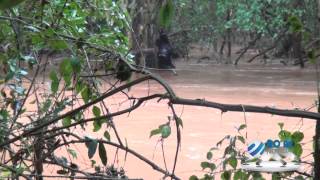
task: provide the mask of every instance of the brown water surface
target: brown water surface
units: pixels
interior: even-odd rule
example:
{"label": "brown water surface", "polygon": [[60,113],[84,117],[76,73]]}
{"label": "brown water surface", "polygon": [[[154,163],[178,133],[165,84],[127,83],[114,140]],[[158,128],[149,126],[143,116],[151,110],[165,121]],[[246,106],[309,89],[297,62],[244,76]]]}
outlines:
{"label": "brown water surface", "polygon": [[[189,64],[184,63],[178,64],[177,77],[169,72],[156,72],[171,85],[178,96],[193,99],[204,99],[221,103],[258,105],[289,109],[298,108],[304,109],[313,105],[317,96],[315,71],[311,69],[301,69],[297,67],[284,67],[279,65],[271,66],[261,66],[257,65],[233,67],[233,66],[201,64]],[[206,159],[206,152],[227,134],[236,135],[236,128],[245,121],[244,112],[229,112],[222,114],[219,110],[200,107],[176,106],[177,112],[183,120],[182,142],[176,172],[179,177],[185,179],[194,174],[201,175],[200,163]],[[123,141],[127,141],[129,147],[144,155],[165,168],[162,158],[161,146],[157,137],[148,138],[150,131],[167,122],[167,118],[171,113],[165,101],[158,103],[156,100],[147,102],[147,103],[129,115],[125,115],[113,118]],[[313,120],[275,116],[266,114],[246,113],[245,115],[248,127],[248,141],[257,140],[275,139],[279,130],[277,122],[285,122],[285,128],[291,131],[299,129],[305,133],[304,155],[308,155],[311,151],[311,145],[310,141],[314,133],[315,124]],[[161,179],[162,175],[129,154],[124,164],[124,153],[121,152],[117,161],[119,166],[124,166],[128,176],[132,178],[143,178],[147,180]],[[131,93],[137,96],[144,96],[149,93],[165,92],[155,81],[137,86],[131,89]],[[166,161],[168,170],[172,170],[176,141],[175,130],[172,135],[164,143]],[[118,104],[122,98],[119,94],[107,102],[113,111],[117,110]],[[214,153],[214,159],[220,157],[221,151]],[[115,158],[110,154],[109,163]],[[85,155],[87,150],[83,149]],[[88,134],[95,134],[88,131]],[[116,140],[113,135],[112,140]]]}
{"label": "brown water surface", "polygon": [[[193,99],[203,98],[207,100],[223,103],[238,104],[249,104],[263,106],[271,106],[288,109],[299,108],[305,109],[313,105],[316,98],[316,77],[314,69],[301,69],[297,67],[269,66],[243,66],[237,67],[220,65],[178,64],[177,76],[167,72],[162,72],[158,73],[172,86],[178,96]],[[236,129],[234,129],[244,122],[244,113],[229,112],[222,114],[219,110],[200,107],[188,107],[176,106],[178,110],[177,112],[182,115],[184,126],[182,133],[182,145],[179,154],[179,158],[176,172],[178,176],[186,179],[193,174],[201,174],[200,169],[200,163],[205,160],[206,152],[218,142],[223,137],[228,134],[236,134]],[[156,137],[149,139],[149,132],[160,124],[165,123],[170,112],[165,103],[157,103],[155,100],[147,103],[141,108],[131,113],[130,116],[124,116],[117,118],[116,123],[120,132],[127,140],[131,148],[135,149],[164,167],[162,158],[161,147]],[[269,138],[277,138],[277,134],[279,130],[277,122],[285,122],[285,128],[289,130],[302,130],[305,134],[304,156],[311,152],[311,144],[309,142],[314,133],[314,121],[307,119],[292,118],[253,113],[246,113],[246,118],[248,125],[248,140],[265,140]],[[147,179],[161,179],[161,175],[153,171],[151,167],[146,166],[139,162],[134,158],[129,158],[126,163],[127,174],[131,177],[141,177]],[[165,148],[166,160],[169,169],[171,169],[175,150],[175,138],[174,134],[164,143]],[[131,92],[142,95],[146,94],[148,90],[147,86],[138,86],[137,88],[133,88]],[[150,89],[151,92],[163,91],[160,86],[152,82]],[[219,158],[221,153],[217,152],[213,158]]]}

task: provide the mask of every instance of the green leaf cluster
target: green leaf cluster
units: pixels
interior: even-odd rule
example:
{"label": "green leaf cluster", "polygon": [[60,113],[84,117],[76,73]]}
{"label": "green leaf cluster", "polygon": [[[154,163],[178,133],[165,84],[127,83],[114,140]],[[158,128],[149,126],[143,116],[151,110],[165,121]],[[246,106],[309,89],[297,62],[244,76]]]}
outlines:
{"label": "green leaf cluster", "polygon": [[164,125],[160,125],[157,129],[155,129],[150,132],[150,137],[149,135],[150,139],[152,136],[160,134],[162,136],[160,137],[164,139],[169,137],[171,133],[171,128],[169,124],[162,124]]}

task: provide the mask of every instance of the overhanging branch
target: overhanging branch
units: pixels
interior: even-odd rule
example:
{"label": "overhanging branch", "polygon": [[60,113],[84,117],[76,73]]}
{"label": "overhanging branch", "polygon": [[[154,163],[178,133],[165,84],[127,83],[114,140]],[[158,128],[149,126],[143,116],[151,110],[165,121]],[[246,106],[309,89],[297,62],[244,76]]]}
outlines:
{"label": "overhanging branch", "polygon": [[208,101],[200,99],[192,100],[193,99],[175,98],[171,100],[172,105],[173,104],[197,106],[199,106],[206,107],[219,109],[223,112],[231,111],[238,112],[243,112],[244,109],[246,112],[261,113],[276,115],[291,117],[296,117],[312,119],[316,120],[320,119],[320,113],[298,110],[293,110],[279,109],[266,106],[265,107],[249,105],[233,104],[223,104],[215,102]]}

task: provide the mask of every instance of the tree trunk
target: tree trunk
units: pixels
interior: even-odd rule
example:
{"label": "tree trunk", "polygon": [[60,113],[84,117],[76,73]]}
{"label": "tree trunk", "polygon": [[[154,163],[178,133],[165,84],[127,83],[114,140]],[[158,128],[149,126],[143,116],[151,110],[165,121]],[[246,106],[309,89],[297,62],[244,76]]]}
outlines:
{"label": "tree trunk", "polygon": [[[213,24],[215,27],[217,20],[216,10],[217,8],[217,2],[215,1],[211,1],[209,6],[212,13],[211,12],[211,16],[213,16]],[[217,52],[218,52],[218,38],[216,37],[214,37],[213,44],[212,43],[214,51]],[[213,34],[213,32],[211,36],[215,36]]]}
{"label": "tree trunk", "polygon": [[317,21],[318,19],[317,24],[316,29],[315,29],[317,37],[318,36],[320,36],[320,31],[319,33],[320,25],[320,0],[317,0]]}
{"label": "tree trunk", "polygon": [[[320,135],[320,118],[316,123],[316,130],[315,132],[316,134],[314,138],[315,144],[314,161],[314,179],[320,179],[320,147],[319,142],[320,138],[319,133]],[[319,109],[318,108],[318,112],[320,112]]]}
{"label": "tree trunk", "polygon": [[303,49],[301,43],[302,45],[302,34],[301,32],[297,32],[293,34],[293,41],[292,39],[293,47],[294,56],[296,59],[297,57],[301,68],[304,68],[304,61],[302,55]]}
{"label": "tree trunk", "polygon": [[[320,179],[320,120],[319,118],[316,122],[316,126],[315,133],[314,142],[315,147],[314,154],[314,179]],[[320,105],[318,104],[318,112],[320,112]],[[319,94],[318,97],[318,101],[319,103],[320,98]]]}
{"label": "tree trunk", "polygon": [[33,159],[35,169],[35,173],[36,175],[35,180],[43,180],[42,174],[43,170],[43,156],[44,142],[42,137],[41,136],[37,138],[36,138],[34,142],[34,161]]}
{"label": "tree trunk", "polygon": [[317,1],[318,5],[317,11],[318,17],[318,21],[320,24],[320,0]]}
{"label": "tree trunk", "polygon": [[[314,179],[320,179],[320,119],[318,119],[316,123],[315,135],[314,140],[315,144],[314,157]],[[320,24],[320,0],[317,1],[318,5],[317,7],[318,24]],[[320,96],[318,93],[318,102],[319,104],[320,100]],[[318,111],[320,114],[320,105],[318,104]],[[318,63],[316,63],[316,66],[318,66]],[[318,71],[317,73],[319,73]],[[317,88],[319,88],[318,86]]]}
{"label": "tree trunk", "polygon": [[138,52],[136,55],[136,63],[139,65],[145,66],[145,65],[153,67],[157,65],[157,59],[155,53],[157,52],[148,52],[147,54],[141,51],[141,49],[155,49],[155,41],[158,35],[159,28],[157,24],[157,16],[161,6],[163,3],[155,0],[147,0],[143,1],[140,0],[136,1],[129,1],[128,6],[129,12],[133,18],[132,25],[133,32],[131,32],[130,41],[131,39],[132,48],[134,52]]}
{"label": "tree trunk", "polygon": [[227,36],[223,35],[223,39],[220,49],[219,53],[221,54],[219,55],[223,55],[224,53],[224,48],[226,41],[226,37]]}
{"label": "tree trunk", "polygon": [[[227,31],[227,43],[228,49],[227,58],[227,62],[225,63],[229,64],[233,63],[231,61],[231,50],[232,52],[231,47],[231,40],[232,32],[231,28],[228,28]],[[227,22],[230,20],[231,16],[231,10],[228,10],[227,15]]]}

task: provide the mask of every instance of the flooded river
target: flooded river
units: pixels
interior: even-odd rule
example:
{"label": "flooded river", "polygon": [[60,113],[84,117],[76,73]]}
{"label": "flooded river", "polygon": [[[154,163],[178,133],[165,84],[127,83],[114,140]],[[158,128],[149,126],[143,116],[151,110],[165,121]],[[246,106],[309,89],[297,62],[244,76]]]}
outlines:
{"label": "flooded river", "polygon": [[[248,104],[262,106],[270,106],[278,108],[291,109],[297,108],[302,109],[311,107],[315,102],[317,94],[315,69],[301,69],[297,67],[284,67],[280,65],[268,66],[256,65],[235,67],[231,66],[202,64],[180,63],[177,67],[178,76],[168,72],[158,72],[172,87],[179,97],[195,99],[204,99],[216,102],[230,104]],[[200,163],[205,160],[207,151],[226,135],[237,135],[236,127],[247,121],[248,141],[257,140],[276,139],[279,131],[278,122],[283,122],[285,129],[292,131],[299,130],[305,133],[304,144],[304,155],[310,160],[311,145],[310,141],[314,133],[315,124],[313,120],[275,116],[267,114],[248,113],[238,112],[229,112],[222,114],[219,110],[202,107],[176,106],[177,112],[183,120],[182,141],[176,172],[179,177],[185,179],[194,174],[201,175]],[[159,102],[155,100],[148,102],[133,113],[113,118],[123,141],[127,142],[128,146],[165,168],[164,162],[162,158],[161,144],[158,137],[149,138],[150,131],[167,122],[167,116],[171,115],[170,110],[165,102]],[[129,178],[142,178],[148,180],[162,179],[162,175],[130,154],[124,162],[124,152],[119,152],[119,158],[115,158],[109,153],[109,162],[113,161],[120,167],[124,167]],[[175,131],[164,143],[164,151],[168,170],[172,169],[176,144]],[[132,88],[130,92],[137,96],[144,96],[150,93],[165,92],[155,81]],[[118,107],[121,97],[116,96],[107,102],[114,111]],[[221,152],[217,151],[213,155],[213,159],[221,158]],[[83,163],[90,164],[84,158]],[[310,110],[315,112],[315,107]],[[89,131],[88,134],[96,135]],[[112,140],[116,140],[113,135]]]}
{"label": "flooded river", "polygon": [[[304,109],[313,105],[316,98],[316,78],[315,71],[311,69],[301,69],[297,67],[269,66],[243,66],[237,67],[220,65],[192,64],[178,64],[177,76],[167,72],[161,72],[160,74],[172,87],[180,97],[195,99],[199,98],[222,103],[239,104],[249,104],[263,106],[271,106],[279,108],[291,109],[298,108]],[[182,115],[184,126],[182,133],[182,146],[180,152],[177,169],[177,174],[184,179],[186,179],[193,174],[201,174],[200,169],[200,163],[205,160],[206,152],[218,142],[222,138],[228,134],[234,135],[238,126],[244,122],[244,113],[227,112],[223,114],[218,110],[201,107],[186,107],[177,106],[178,114]],[[158,103],[155,101],[150,101],[141,108],[134,112],[129,116],[117,118],[116,123],[120,132],[126,137],[130,147],[136,149],[160,164],[164,167],[162,159],[161,147],[156,137],[149,139],[149,132],[160,124],[166,122],[166,116],[171,115],[165,103]],[[302,130],[305,134],[305,139],[304,154],[309,155],[312,146],[309,142],[314,133],[314,122],[308,119],[290,118],[277,116],[273,116],[266,114],[246,113],[246,118],[248,125],[248,141],[253,140],[265,140],[269,138],[276,138],[279,131],[278,122],[284,122],[287,130]],[[125,166],[129,177],[141,177],[145,179],[160,179],[161,175],[153,171],[152,168],[143,165],[134,158],[129,158]],[[167,166],[171,169],[175,150],[175,135],[164,142]],[[145,86],[140,86],[131,90],[142,95],[148,88]],[[152,82],[150,89],[151,92],[157,92],[163,89]],[[215,158],[219,158],[221,153],[217,153]]]}

